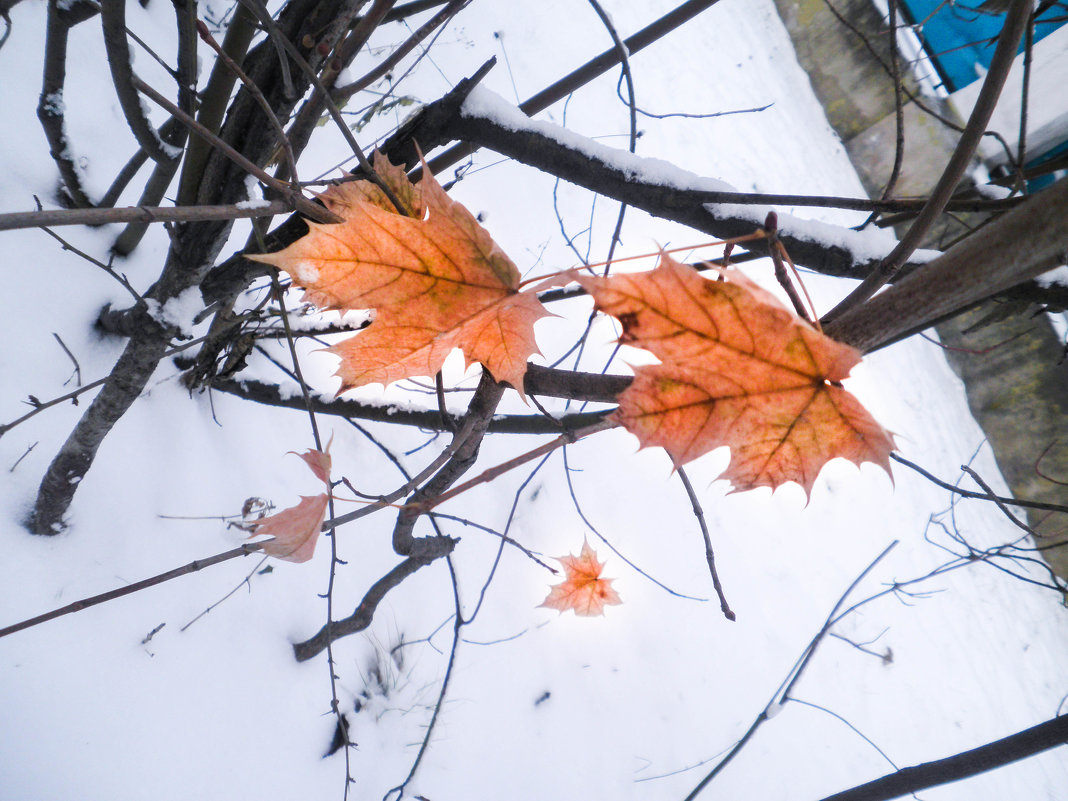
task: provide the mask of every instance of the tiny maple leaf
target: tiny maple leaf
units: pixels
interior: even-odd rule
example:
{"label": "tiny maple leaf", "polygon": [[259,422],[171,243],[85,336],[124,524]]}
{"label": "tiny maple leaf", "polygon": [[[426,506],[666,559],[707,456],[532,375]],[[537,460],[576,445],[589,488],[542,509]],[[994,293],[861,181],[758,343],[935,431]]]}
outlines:
{"label": "tiny maple leaf", "polygon": [[604,606],[610,604],[621,604],[622,600],[616,591],[610,586],[614,579],[600,578],[604,565],[597,558],[594,550],[584,541],[580,556],[569,555],[558,558],[565,570],[566,580],[559,584],[552,586],[549,594],[541,606],[559,610],[561,613],[570,609],[578,616],[594,616],[604,614]]}
{"label": "tiny maple leaf", "polygon": [[839,383],[860,360],[859,352],[822,334],[786,309],[771,295],[736,270],[720,270],[721,281],[710,281],[664,254],[656,270],[607,278],[576,277],[595,299],[597,308],[619,319],[623,327],[621,342],[650,350],[662,363],[635,367],[635,381],[620,395],[616,417],[644,446],[663,446],[676,465],[682,465],[715,448],[730,445],[731,460],[724,475],[737,491],[797,481],[808,495],[822,466],[834,457],[873,462],[890,473],[889,454],[894,448],[892,438]]}
{"label": "tiny maple leaf", "polygon": [[327,492],[316,496],[302,496],[298,504],[256,522],[253,536],[268,535],[274,538],[264,542],[262,548],[266,554],[291,562],[305,562],[312,558],[321,530],[328,506],[329,498]]}
{"label": "tiny maple leaf", "polygon": [[521,391],[528,358],[538,352],[533,333],[533,322],[549,314],[531,291],[519,292],[520,272],[466,208],[448,196],[425,167],[420,184],[412,186],[401,169],[376,152],[374,170],[391,189],[409,214],[400,214],[371,181],[354,181],[331,187],[318,198],[346,221],[333,226],[309,222],[310,233],[280,252],[247,257],[284,269],[305,292],[305,299],[320,308],[341,310],[374,309],[377,317],[367,330],[327,350],[342,358],[337,373],[342,383],[341,392],[371,383],[387,384],[410,376],[434,376],[452,349],[460,347],[468,363],[481,362],[497,380],[507,382]]}
{"label": "tiny maple leaf", "polygon": [[[299,504],[253,522],[253,537],[267,535],[274,538],[264,542],[262,548],[266,554],[292,562],[305,562],[312,558],[329,505],[329,491],[316,496],[300,496]],[[310,449],[298,455],[313,473],[330,488],[331,460],[328,443],[326,452]]]}
{"label": "tiny maple leaf", "polygon": [[330,447],[329,442],[325,452],[314,449],[309,449],[302,454],[292,453],[299,456],[307,465],[314,475],[330,487],[330,474],[332,463],[332,459],[329,453]]}

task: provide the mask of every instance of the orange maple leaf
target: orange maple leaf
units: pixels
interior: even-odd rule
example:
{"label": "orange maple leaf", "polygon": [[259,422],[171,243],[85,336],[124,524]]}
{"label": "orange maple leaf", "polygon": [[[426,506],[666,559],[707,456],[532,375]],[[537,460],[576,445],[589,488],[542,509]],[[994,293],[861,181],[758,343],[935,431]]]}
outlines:
{"label": "orange maple leaf", "polygon": [[839,383],[861,359],[859,352],[826,336],[788,311],[770,294],[734,269],[722,270],[718,281],[709,280],[664,254],[656,270],[601,279],[583,276],[577,279],[595,299],[597,308],[617,318],[624,329],[619,341],[651,351],[662,363],[635,368],[635,380],[620,396],[616,418],[638,438],[642,447],[661,445],[680,466],[717,447],[730,446],[732,458],[724,475],[736,491],[797,481],[808,495],[822,466],[831,459],[840,456],[859,464],[870,460],[890,473],[889,454],[894,448],[892,438]]}
{"label": "orange maple leaf", "polygon": [[310,233],[280,252],[247,257],[285,270],[304,291],[307,301],[326,310],[375,309],[375,320],[367,330],[327,350],[340,357],[341,392],[370,383],[388,384],[409,376],[434,376],[452,349],[461,348],[468,364],[480,361],[495,378],[521,390],[529,356],[538,352],[533,333],[533,322],[548,314],[532,291],[519,292],[520,272],[466,208],[450,198],[426,169],[419,185],[411,185],[403,171],[377,153],[374,167],[411,216],[400,215],[377,186],[367,181],[354,181],[331,187],[318,198],[346,222],[332,226],[309,222]]}
{"label": "orange maple leaf", "polygon": [[577,616],[594,616],[604,614],[604,606],[610,604],[621,604],[622,600],[616,591],[610,586],[614,579],[605,579],[600,577],[604,565],[598,561],[594,551],[585,540],[579,556],[569,555],[558,558],[565,570],[566,580],[559,584],[552,586],[549,595],[540,606],[557,609],[561,612],[572,610]]}

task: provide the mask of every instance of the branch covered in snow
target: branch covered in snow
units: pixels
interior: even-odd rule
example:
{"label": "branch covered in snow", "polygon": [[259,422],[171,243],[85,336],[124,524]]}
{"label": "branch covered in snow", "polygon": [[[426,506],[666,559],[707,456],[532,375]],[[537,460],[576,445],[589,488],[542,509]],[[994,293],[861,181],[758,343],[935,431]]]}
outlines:
{"label": "branch covered in snow", "polygon": [[[438,409],[408,409],[392,404],[371,404],[343,398],[328,399],[313,393],[308,399],[313,412],[398,425],[408,425],[430,430],[445,430],[446,423]],[[628,376],[608,376],[552,370],[528,364],[528,377],[525,389],[527,395],[553,396],[584,400],[603,400],[604,389],[614,385],[623,388],[633,380]],[[583,412],[552,419],[542,415],[495,415],[489,424],[488,433],[538,434],[557,434],[580,429],[604,418],[604,412]],[[212,379],[211,388],[240,398],[267,405],[306,411],[309,405],[300,394],[283,392],[278,385],[246,380]],[[589,391],[583,391],[587,382],[582,379],[588,379]]]}
{"label": "branch covered in snow", "polygon": [[[639,156],[605,146],[553,124],[529,119],[523,112],[490,91],[477,86],[470,89],[458,115],[441,115],[433,103],[422,111],[424,118],[433,117],[440,126],[435,132],[429,125],[419,128],[419,144],[427,149],[455,138],[494,151],[621,202],[721,238],[745,236],[761,226],[766,215],[766,205],[736,202],[751,199],[720,180],[699,177],[663,160]],[[862,232],[779,213],[780,237],[795,261],[823,274],[861,279],[891,250],[880,232]],[[936,256],[935,252],[918,253],[909,266],[916,267]],[[437,103],[455,104],[455,98],[447,96]],[[752,245],[755,250],[765,246],[758,242]]]}

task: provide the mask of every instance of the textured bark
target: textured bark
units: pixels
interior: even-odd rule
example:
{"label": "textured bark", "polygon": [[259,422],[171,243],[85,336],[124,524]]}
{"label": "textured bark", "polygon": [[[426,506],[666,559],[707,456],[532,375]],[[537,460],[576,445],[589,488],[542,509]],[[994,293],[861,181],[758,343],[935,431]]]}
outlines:
{"label": "textured bark", "polygon": [[[753,233],[758,226],[749,215],[732,215],[728,206],[705,205],[725,202],[725,193],[682,189],[643,181],[628,171],[561,143],[536,131],[511,129],[490,118],[467,116],[456,116],[442,125],[437,144],[453,139],[489,149],[594,192],[643,210],[655,216],[675,221],[719,238],[739,237]],[[785,223],[780,229],[780,237],[795,262],[827,275],[856,278],[868,275],[880,260],[861,258],[843,247],[816,242],[798,235]],[[760,240],[745,245],[756,252],[766,252],[768,246]],[[909,268],[919,267],[920,262],[910,262]],[[428,148],[432,145],[420,139],[420,145]]]}
{"label": "textured bark", "polygon": [[74,430],[50,465],[41,483],[33,513],[27,525],[34,533],[46,535],[59,533],[65,527],[64,516],[79,484],[91,465],[100,445],[115,423],[127,410],[143,390],[167,348],[168,338],[158,332],[155,336],[132,339],[117,362],[103,388],[90,405]]}
{"label": "textured bark", "polygon": [[[1001,321],[984,324],[984,318],[999,311],[1000,303],[990,302],[937,328],[950,364],[965,383],[971,412],[988,438],[1001,471],[1014,497],[1063,504],[1068,498],[1068,438],[1063,424],[1068,416],[1068,362],[1064,357],[1064,345],[1043,315],[1030,316],[1022,309]],[[1029,522],[1039,535],[1035,544],[1041,546],[1064,542],[1065,515],[1028,512]],[[1041,555],[1059,576],[1068,578],[1068,544],[1043,550]]]}
{"label": "textured bark", "polygon": [[996,219],[925,266],[916,270],[873,298],[824,327],[826,333],[865,352],[878,348],[905,333],[926,327],[933,322],[1001,292],[1062,264],[1068,248],[1068,179],[1063,179],[1048,189],[1030,197],[1024,204]]}
{"label": "textured bark", "polygon": [[[63,530],[66,512],[79,484],[90,467],[102,441],[143,390],[167,348],[172,331],[147,326],[136,331],[96,399],[90,405],[45,473],[28,526],[33,532],[47,536]],[[216,259],[229,234],[233,220],[178,224],[174,229],[167,260],[159,279],[144,296],[163,305],[189,288],[199,285]],[[248,91],[242,88],[231,105],[221,137],[257,165],[266,162],[278,141],[262,110]],[[245,197],[244,172],[225,156],[215,151],[208,156],[197,194],[199,204],[235,203]],[[247,71],[267,97],[277,116],[284,117],[291,111],[297,99],[284,89],[283,72],[276,51],[268,41],[254,49],[247,61]],[[320,30],[338,11],[338,4],[319,0],[291,0],[278,19],[278,27],[292,40],[300,42],[303,33]],[[310,80],[303,75],[297,89],[301,93]]]}

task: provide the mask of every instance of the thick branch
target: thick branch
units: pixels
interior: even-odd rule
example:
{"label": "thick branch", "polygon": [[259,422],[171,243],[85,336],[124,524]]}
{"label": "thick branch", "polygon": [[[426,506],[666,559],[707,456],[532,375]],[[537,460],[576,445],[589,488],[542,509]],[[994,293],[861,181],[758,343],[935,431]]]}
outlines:
{"label": "thick branch", "polygon": [[[721,182],[700,178],[654,159],[642,158],[589,141],[575,147],[576,135],[549,123],[531,121],[486,90],[475,88],[462,108],[462,114],[443,123],[441,138],[455,138],[490,149],[602,195],[721,238],[749,235],[763,223],[764,213],[757,206],[750,209],[731,205],[740,197]],[[861,237],[855,232],[835,226],[826,226],[837,241],[817,242],[786,215],[780,215],[780,237],[794,261],[829,275],[858,278],[867,274],[880,260],[851,252],[848,243],[856,237],[859,250]],[[756,241],[752,248],[766,250],[766,246]]]}
{"label": "thick branch", "polygon": [[[319,413],[392,424],[416,426],[428,430],[445,430],[446,424],[438,410],[419,410],[401,409],[386,405],[372,405],[342,398],[328,400],[313,394],[310,398],[312,410]],[[491,419],[487,433],[537,434],[558,434],[582,428],[601,419],[605,411],[570,414],[556,419],[538,415],[496,415]],[[282,395],[278,386],[254,381],[215,379],[211,384],[211,388],[257,403],[303,411],[308,409],[301,396]],[[631,379],[627,377],[572,373],[541,368],[552,374],[547,377],[550,382],[566,386],[569,376],[573,376],[573,387],[578,390],[588,380],[592,395],[607,395],[604,389],[627,386]],[[547,396],[552,393],[532,391],[531,386],[538,386],[538,379],[527,381],[526,394]],[[569,392],[555,397],[581,397],[587,393]]]}
{"label": "thick branch", "polygon": [[65,131],[63,90],[65,82],[68,33],[70,27],[88,17],[83,13],[72,16],[77,11],[86,11],[89,3],[80,3],[61,8],[58,0],[49,0],[42,87],[37,110],[37,114],[49,145],[51,155],[58,169],[69,199],[74,206],[86,208],[94,205],[82,185],[81,176],[69,146]]}
{"label": "thick branch", "polygon": [[[103,439],[138,396],[167,349],[171,332],[161,328],[141,333],[131,339],[100,393],[83,415],[43,477],[29,527],[38,534],[54,534],[62,529],[64,516],[77,486],[88,470]],[[198,199],[207,205],[234,202],[245,197],[245,164],[262,164],[277,144],[277,138],[262,120],[262,113],[246,91],[240,91],[231,105],[229,117],[219,137],[208,136],[216,145],[223,144],[230,150],[224,157],[212,152],[206,163]],[[199,285],[217,256],[232,226],[231,220],[178,225],[171,232],[171,246],[162,273],[145,297],[163,304],[193,286]],[[246,64],[248,74],[258,83],[278,116],[288,115],[295,101],[283,91],[275,58],[260,45]],[[279,15],[279,25],[290,35],[319,25],[336,12],[336,4],[318,0],[290,0]],[[177,118],[189,123],[188,115],[134,77],[137,88],[165,106]],[[236,155],[243,163],[239,169],[228,160]],[[293,194],[294,204],[309,202]]]}
{"label": "thick branch", "polygon": [[129,126],[142,150],[156,162],[177,162],[181,155],[181,150],[164,143],[147,117],[135,86],[136,79],[132,70],[125,21],[126,0],[101,0],[101,19],[104,37],[104,41],[113,81],[122,110]]}
{"label": "thick branch", "polygon": [[1005,738],[947,758],[903,769],[876,780],[827,797],[821,801],[883,801],[979,774],[1068,743],[1068,714],[1053,719]]}
{"label": "thick branch", "polygon": [[1025,203],[991,222],[932,262],[903,278],[884,291],[825,326],[825,333],[865,352],[878,348],[899,336],[1041,274],[1063,263],[1068,249],[1068,179],[1062,179],[1052,187],[1027,199]]}

